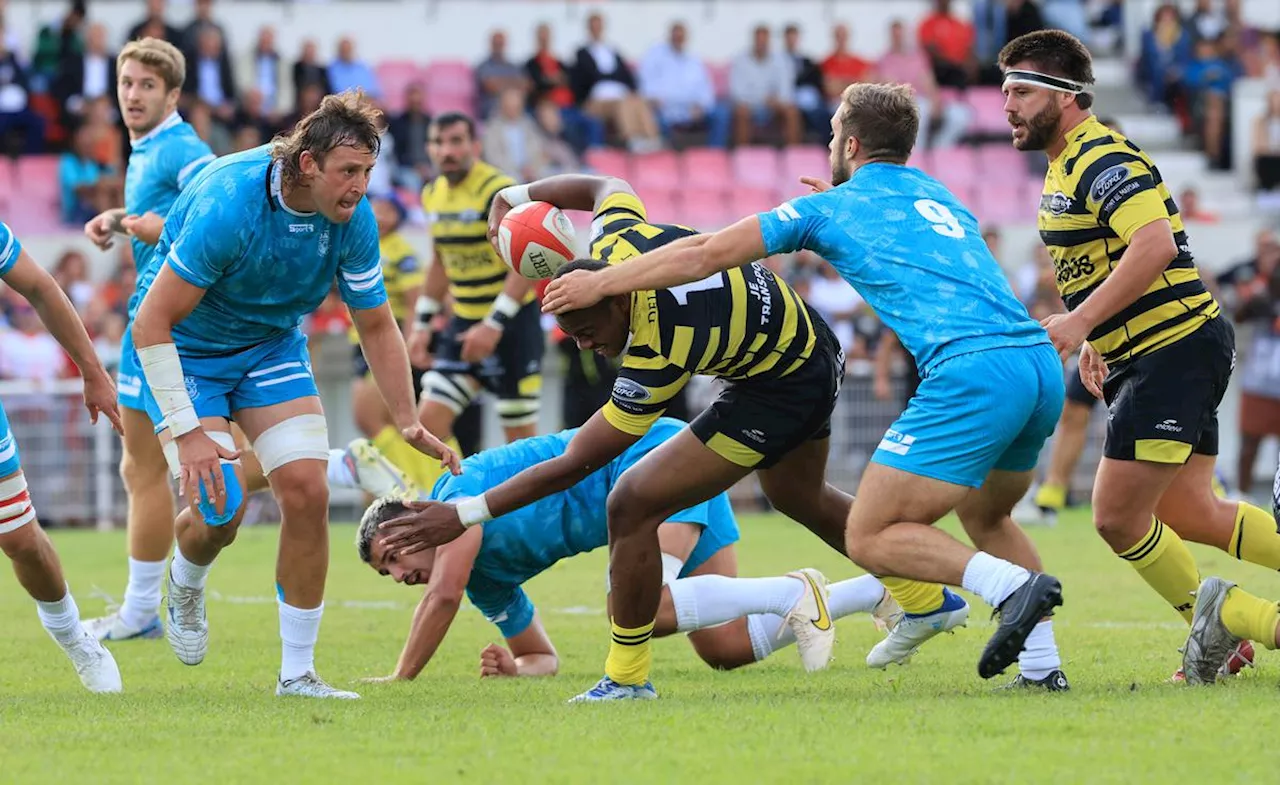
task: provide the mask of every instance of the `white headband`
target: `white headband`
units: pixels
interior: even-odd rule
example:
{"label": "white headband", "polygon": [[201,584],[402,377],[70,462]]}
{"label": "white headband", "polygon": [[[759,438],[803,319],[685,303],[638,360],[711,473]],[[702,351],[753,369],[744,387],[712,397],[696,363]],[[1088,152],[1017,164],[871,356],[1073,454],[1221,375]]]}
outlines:
{"label": "white headband", "polygon": [[1006,72],[1003,84],[1006,88],[1010,84],[1022,84],[1045,88],[1074,95],[1093,92],[1089,85],[1066,78],[1029,70],[1011,70]]}

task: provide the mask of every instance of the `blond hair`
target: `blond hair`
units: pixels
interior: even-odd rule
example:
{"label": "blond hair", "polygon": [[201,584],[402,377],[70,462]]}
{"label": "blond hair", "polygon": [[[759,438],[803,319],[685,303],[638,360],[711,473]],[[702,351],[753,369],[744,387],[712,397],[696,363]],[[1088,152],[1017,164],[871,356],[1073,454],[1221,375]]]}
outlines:
{"label": "blond hair", "polygon": [[301,176],[300,158],[303,152],[310,152],[322,166],[326,155],[336,148],[344,146],[367,149],[376,156],[380,149],[380,137],[382,113],[365,94],[362,90],[354,89],[335,95],[326,96],[316,110],[299,121],[292,130],[276,137],[272,143],[272,156],[281,163],[282,180],[291,184],[297,184]]}
{"label": "blond hair", "polygon": [[155,72],[161,77],[168,91],[182,87],[185,81],[185,57],[179,49],[166,41],[150,37],[131,41],[122,49],[117,59],[117,69],[122,71],[126,61],[133,60]]}
{"label": "blond hair", "polygon": [[847,87],[842,96],[841,139],[857,138],[867,159],[905,163],[910,157],[916,138],[919,125],[919,116],[913,89],[906,84],[856,83]]}

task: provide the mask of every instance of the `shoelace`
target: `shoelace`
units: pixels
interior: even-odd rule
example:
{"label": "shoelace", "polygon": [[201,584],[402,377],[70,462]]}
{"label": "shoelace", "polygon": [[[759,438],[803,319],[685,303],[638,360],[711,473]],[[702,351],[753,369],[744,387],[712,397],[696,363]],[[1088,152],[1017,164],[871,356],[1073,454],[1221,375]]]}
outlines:
{"label": "shoelace", "polygon": [[197,590],[175,585],[171,595],[170,600],[177,599],[178,618],[186,625],[196,626],[198,619],[192,621],[188,616],[198,616],[199,606],[199,595]]}

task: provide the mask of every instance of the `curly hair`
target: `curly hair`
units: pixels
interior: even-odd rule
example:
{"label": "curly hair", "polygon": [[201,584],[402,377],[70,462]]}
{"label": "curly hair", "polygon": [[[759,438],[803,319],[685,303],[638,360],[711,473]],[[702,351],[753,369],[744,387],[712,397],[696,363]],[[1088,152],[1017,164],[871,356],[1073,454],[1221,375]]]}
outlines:
{"label": "curly hair", "polygon": [[317,109],[299,121],[292,131],[277,136],[272,143],[272,156],[280,162],[283,181],[290,184],[297,184],[301,177],[301,154],[309,151],[322,167],[325,156],[336,148],[344,146],[367,150],[376,156],[380,149],[380,136],[383,114],[361,90],[356,89],[325,97]]}

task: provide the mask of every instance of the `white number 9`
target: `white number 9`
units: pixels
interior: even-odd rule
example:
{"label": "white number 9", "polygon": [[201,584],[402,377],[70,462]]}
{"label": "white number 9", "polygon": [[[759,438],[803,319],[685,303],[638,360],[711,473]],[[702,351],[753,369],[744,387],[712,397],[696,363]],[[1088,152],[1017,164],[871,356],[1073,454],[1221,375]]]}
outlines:
{"label": "white number 9", "polygon": [[918,213],[930,223],[934,231],[941,235],[952,238],[961,238],[965,237],[965,231],[954,214],[947,207],[936,201],[927,199],[922,199],[914,202],[914,206]]}

